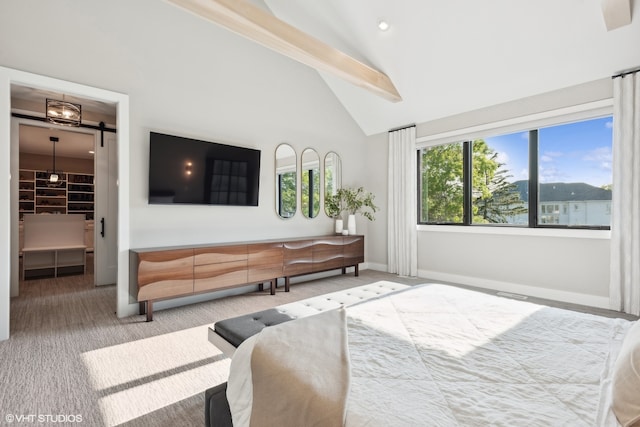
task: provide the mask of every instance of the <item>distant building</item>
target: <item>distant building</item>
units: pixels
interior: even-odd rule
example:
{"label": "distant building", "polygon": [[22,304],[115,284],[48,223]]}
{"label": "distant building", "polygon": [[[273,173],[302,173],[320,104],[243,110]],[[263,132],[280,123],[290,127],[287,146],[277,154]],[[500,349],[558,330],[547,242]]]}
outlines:
{"label": "distant building", "polygon": [[[611,218],[611,203],[612,191],[584,183],[539,183],[538,224],[553,224],[575,226],[609,226]],[[528,208],[528,179],[514,182],[522,200]],[[513,224],[528,224],[528,214],[522,214],[513,217]]]}

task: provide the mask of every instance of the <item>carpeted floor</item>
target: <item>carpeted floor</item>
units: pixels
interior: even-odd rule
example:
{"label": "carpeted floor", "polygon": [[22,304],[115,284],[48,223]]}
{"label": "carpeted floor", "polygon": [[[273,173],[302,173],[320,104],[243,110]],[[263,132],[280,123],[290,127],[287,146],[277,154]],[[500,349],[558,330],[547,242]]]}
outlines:
{"label": "carpeted floor", "polygon": [[409,279],[365,269],[357,278],[350,274],[294,284],[288,294],[280,287],[274,297],[266,291],[234,296],[168,310],[155,311],[153,322],[146,323],[143,315],[119,319],[115,316],[116,286],[94,287],[92,274],[29,280],[21,282],[21,295],[11,300],[11,338],[0,343],[0,425],[28,423],[37,425],[138,426],[200,426],[204,424],[204,390],[227,380],[230,361],[207,340],[207,327],[219,320],[326,293],[383,280],[412,284],[423,283],[425,279]]}

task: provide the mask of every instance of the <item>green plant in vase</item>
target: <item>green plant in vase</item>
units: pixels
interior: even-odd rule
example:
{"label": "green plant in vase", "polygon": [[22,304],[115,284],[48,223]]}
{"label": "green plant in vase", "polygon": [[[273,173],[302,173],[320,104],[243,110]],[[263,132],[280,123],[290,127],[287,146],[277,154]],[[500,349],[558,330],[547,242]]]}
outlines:
{"label": "green plant in vase", "polygon": [[345,209],[349,213],[348,222],[348,230],[349,234],[356,234],[355,214],[359,213],[369,220],[371,221],[375,220],[375,212],[379,209],[374,203],[374,196],[371,192],[367,191],[362,187],[354,188],[345,187],[338,190],[337,195],[339,195]]}
{"label": "green plant in vase", "polygon": [[331,218],[335,220],[335,231],[337,234],[341,234],[343,230],[343,224],[342,213],[344,209],[342,199],[338,189],[338,192],[335,194],[325,196],[325,211],[327,215]]}

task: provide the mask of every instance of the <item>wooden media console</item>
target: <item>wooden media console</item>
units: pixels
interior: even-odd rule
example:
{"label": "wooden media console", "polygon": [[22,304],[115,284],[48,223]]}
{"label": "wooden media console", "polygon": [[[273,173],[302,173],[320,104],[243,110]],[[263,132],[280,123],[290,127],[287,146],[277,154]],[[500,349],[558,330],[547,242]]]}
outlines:
{"label": "wooden media console", "polygon": [[321,236],[275,240],[181,247],[138,249],[131,250],[132,282],[136,286],[132,293],[140,305],[140,314],[147,314],[147,321],[153,320],[153,305],[154,301],[243,286],[256,283],[262,288],[264,282],[270,282],[270,294],[274,295],[278,278],[285,278],[285,291],[289,291],[291,277],[331,270],[340,269],[344,275],[348,267],[354,267],[356,277],[359,271],[358,264],[364,261],[364,236]]}

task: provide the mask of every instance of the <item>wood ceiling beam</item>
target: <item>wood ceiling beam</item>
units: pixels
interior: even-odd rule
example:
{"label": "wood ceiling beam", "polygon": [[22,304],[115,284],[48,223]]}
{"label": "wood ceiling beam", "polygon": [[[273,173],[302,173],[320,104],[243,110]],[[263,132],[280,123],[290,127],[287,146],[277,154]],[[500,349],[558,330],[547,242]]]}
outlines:
{"label": "wood ceiling beam", "polygon": [[608,31],[624,26],[631,24],[631,0],[601,0],[602,11],[606,26]]}
{"label": "wood ceiling beam", "polygon": [[168,0],[168,1],[197,15],[220,25],[251,40],[313,68],[331,73],[343,79],[368,90],[392,102],[398,102],[402,99],[389,77],[383,73],[359,61],[286,23],[245,0]]}

